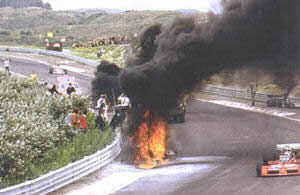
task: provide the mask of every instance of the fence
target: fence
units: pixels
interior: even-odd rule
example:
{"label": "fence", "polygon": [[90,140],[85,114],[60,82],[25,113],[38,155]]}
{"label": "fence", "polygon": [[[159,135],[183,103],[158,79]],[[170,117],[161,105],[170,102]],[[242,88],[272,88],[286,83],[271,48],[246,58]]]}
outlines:
{"label": "fence", "polygon": [[[203,90],[201,91],[213,94],[220,95],[228,97],[233,97],[242,99],[251,100],[251,94],[250,92],[246,90],[236,89],[225,87],[220,87],[212,85],[207,85],[201,89]],[[256,93],[255,100],[256,98],[256,101],[266,102],[269,94],[261,93]],[[298,97],[293,97],[289,96],[289,98],[295,102],[296,104],[300,104],[300,98]]]}
{"label": "fence", "polygon": [[119,129],[117,129],[116,137],[112,143],[102,150],[98,151],[97,153],[93,154],[73,163],[69,164],[66,166],[30,181],[27,181],[23,183],[0,190],[0,194],[10,195],[21,194],[45,194],[56,190],[95,171],[108,164],[112,161],[120,154],[121,150],[121,134]]}

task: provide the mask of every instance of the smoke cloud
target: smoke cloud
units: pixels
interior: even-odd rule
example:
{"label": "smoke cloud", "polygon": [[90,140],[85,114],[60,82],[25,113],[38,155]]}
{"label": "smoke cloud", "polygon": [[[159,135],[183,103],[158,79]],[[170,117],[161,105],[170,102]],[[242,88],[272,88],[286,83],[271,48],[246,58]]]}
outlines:
{"label": "smoke cloud", "polygon": [[95,78],[92,82],[92,97],[95,102],[98,98],[99,98],[101,94],[107,94],[108,98],[112,101],[113,101],[113,97],[116,96],[120,95],[121,91],[120,85],[119,82],[119,75],[121,70],[116,64],[105,61],[102,61],[100,65],[98,66],[96,71],[95,74]]}
{"label": "smoke cloud", "polygon": [[209,14],[208,22],[200,24],[196,17],[183,17],[175,19],[172,24],[163,26],[158,24],[152,26],[145,30],[140,37],[140,45],[132,55],[127,58],[127,68],[121,70],[114,64],[103,62],[98,68],[92,86],[93,94],[95,98],[102,93],[106,93],[111,96],[113,90],[116,96],[122,92],[128,95],[135,104],[140,104],[157,112],[165,114],[176,105],[177,99],[183,92],[192,90],[199,81],[208,79],[213,74],[226,70],[236,70],[242,67],[247,67],[260,70],[260,76],[264,72],[268,74],[272,74],[278,85],[288,92],[296,86],[295,75],[299,73],[299,26],[300,2],[296,0],[222,0],[223,10],[221,14]]}
{"label": "smoke cloud", "polygon": [[119,78],[122,90],[133,100],[159,112],[165,113],[176,104],[177,99],[183,91],[190,90],[200,81],[208,78],[213,74],[228,68],[233,70],[246,65],[251,65],[251,68],[257,68],[272,73],[279,81],[283,80],[283,87],[289,90],[295,86],[294,77],[295,72],[299,71],[299,35],[299,11],[300,2],[296,0],[282,1],[284,0],[225,0],[222,2],[224,11],[218,15],[211,14],[207,23],[199,24],[197,19],[188,17],[178,18],[170,25],[166,26],[151,26],[143,35],[147,47],[142,47],[142,52],[132,58],[127,62],[129,67],[121,71]]}

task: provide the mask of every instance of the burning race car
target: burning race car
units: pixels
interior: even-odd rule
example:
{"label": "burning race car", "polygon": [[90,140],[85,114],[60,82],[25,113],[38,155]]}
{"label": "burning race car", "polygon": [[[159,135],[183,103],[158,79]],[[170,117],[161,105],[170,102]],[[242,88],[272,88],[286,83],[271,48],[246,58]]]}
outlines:
{"label": "burning race car", "polygon": [[276,145],[276,147],[274,155],[274,160],[265,161],[262,163],[257,163],[256,172],[257,170],[257,176],[265,177],[272,176],[279,176],[296,175],[300,175],[300,159],[297,155],[297,154],[300,149],[300,143],[296,143],[298,144],[280,144]]}
{"label": "burning race car", "polygon": [[60,65],[52,65],[49,70],[49,74],[65,74],[66,75],[67,74],[67,70],[62,68]]}

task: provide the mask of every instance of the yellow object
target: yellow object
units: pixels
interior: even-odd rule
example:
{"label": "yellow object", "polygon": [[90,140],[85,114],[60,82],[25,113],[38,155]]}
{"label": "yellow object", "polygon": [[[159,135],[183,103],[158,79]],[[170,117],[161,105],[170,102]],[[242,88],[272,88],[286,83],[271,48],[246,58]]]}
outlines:
{"label": "yellow object", "polygon": [[53,32],[47,32],[47,37],[49,38],[53,38]]}
{"label": "yellow object", "polygon": [[42,39],[42,34],[39,34],[39,39]]}
{"label": "yellow object", "polygon": [[37,80],[37,75],[35,73],[31,73],[33,74],[30,74],[30,80]]}

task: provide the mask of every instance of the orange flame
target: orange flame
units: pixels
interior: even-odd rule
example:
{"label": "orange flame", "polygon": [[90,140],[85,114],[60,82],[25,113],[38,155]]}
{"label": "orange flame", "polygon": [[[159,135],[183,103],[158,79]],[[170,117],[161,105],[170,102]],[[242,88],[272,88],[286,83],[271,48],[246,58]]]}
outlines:
{"label": "orange flame", "polygon": [[144,115],[144,119],[147,121],[142,122],[138,127],[135,135],[137,154],[134,162],[139,168],[148,169],[154,168],[156,166],[165,162],[166,141],[167,131],[167,123],[160,116],[156,115],[150,120],[150,113],[148,110]]}

